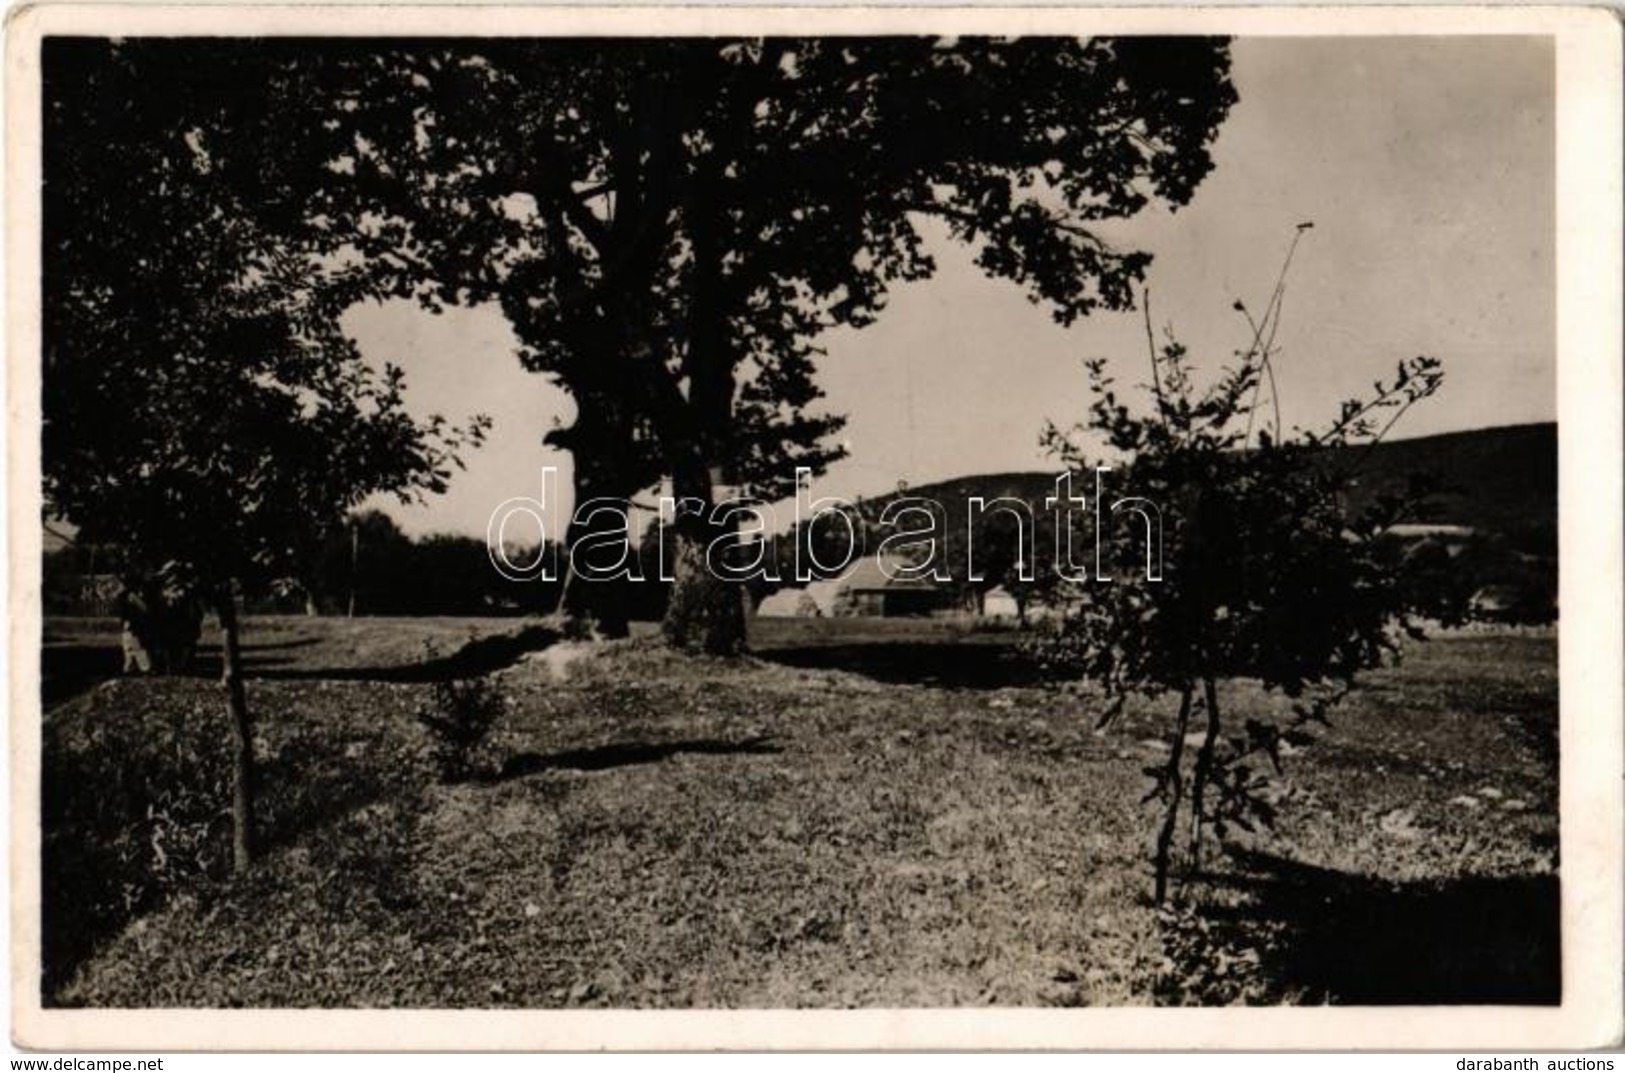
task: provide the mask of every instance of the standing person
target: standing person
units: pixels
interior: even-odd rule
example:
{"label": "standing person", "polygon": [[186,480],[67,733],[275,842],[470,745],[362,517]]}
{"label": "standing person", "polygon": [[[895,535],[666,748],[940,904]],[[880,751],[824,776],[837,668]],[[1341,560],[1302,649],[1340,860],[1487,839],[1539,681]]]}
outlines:
{"label": "standing person", "polygon": [[146,674],[152,671],[152,659],[145,640],[150,632],[151,612],[148,597],[126,578],[115,600],[115,607],[121,622],[122,674]]}

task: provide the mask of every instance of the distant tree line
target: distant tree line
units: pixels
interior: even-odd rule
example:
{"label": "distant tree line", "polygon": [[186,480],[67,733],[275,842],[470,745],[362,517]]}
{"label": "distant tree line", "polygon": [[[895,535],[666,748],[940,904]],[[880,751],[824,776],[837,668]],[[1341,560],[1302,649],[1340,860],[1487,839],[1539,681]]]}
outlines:
{"label": "distant tree line", "polygon": [[[511,582],[492,569],[483,539],[451,534],[408,535],[382,511],[364,511],[327,533],[299,572],[268,580],[242,601],[245,612],[261,614],[472,616],[546,614],[556,609],[561,587],[558,581]],[[44,554],[43,605],[47,614],[80,615],[116,615],[118,594],[136,583],[141,573],[125,550],[108,544],[91,548],[77,543]],[[513,547],[510,554],[534,560],[539,550],[534,547]],[[539,552],[554,562],[561,548],[551,543]]]}

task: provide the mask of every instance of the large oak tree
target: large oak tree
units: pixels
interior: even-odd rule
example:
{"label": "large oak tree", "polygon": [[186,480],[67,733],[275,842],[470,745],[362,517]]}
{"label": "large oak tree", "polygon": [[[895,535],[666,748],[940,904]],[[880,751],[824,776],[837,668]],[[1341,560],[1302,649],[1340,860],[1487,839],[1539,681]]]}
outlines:
{"label": "large oak tree", "polygon": [[[1150,257],[1106,242],[1099,223],[1187,202],[1211,165],[1208,147],[1233,100],[1225,42],[1203,38],[1149,39],[871,37],[783,39],[522,39],[245,43],[213,85],[194,43],[142,44],[201,92],[230,98],[218,119],[230,130],[275,129],[277,151],[220,157],[219,167],[274,232],[324,234],[365,274],[375,294],[413,295],[428,304],[498,302],[514,328],[526,367],[552,377],[576,398],[578,418],[550,438],[574,453],[577,500],[630,497],[668,475],[676,493],[702,505],[677,522],[677,586],[667,614],[667,636],[680,645],[727,652],[743,643],[742,603],[704,567],[706,545],[727,535],[704,515],[718,482],[755,484],[767,498],[788,491],[795,464],[820,469],[840,453],[828,440],[841,418],[821,411],[815,373],[819,334],[836,325],[863,326],[881,313],[890,286],[935,270],[922,244],[922,221],[938,220],[989,275],[1012,280],[1064,324],[1099,307],[1124,308]],[[613,585],[570,587],[611,631],[620,624]]]}

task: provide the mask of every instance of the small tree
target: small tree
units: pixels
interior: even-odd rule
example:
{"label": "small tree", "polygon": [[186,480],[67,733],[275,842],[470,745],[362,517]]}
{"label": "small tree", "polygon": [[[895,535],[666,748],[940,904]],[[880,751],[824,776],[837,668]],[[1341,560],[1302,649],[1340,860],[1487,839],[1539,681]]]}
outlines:
{"label": "small tree", "polygon": [[[1438,361],[1424,356],[1401,362],[1391,379],[1375,382],[1371,398],[1344,402],[1335,421],[1321,431],[1282,434],[1272,368],[1287,267],[1261,317],[1235,303],[1249,324],[1251,342],[1208,389],[1196,387],[1185,348],[1170,338],[1157,347],[1146,312],[1151,371],[1149,412],[1136,412],[1120,399],[1100,360],[1087,363],[1093,400],[1087,422],[1071,430],[1045,429],[1046,443],[1071,468],[1087,476],[1099,457],[1082,441],[1103,437],[1133,494],[1156,505],[1144,523],[1123,514],[1100,537],[1101,559],[1085,600],[1046,642],[1048,661],[1099,682],[1111,697],[1101,727],[1115,719],[1129,696],[1178,697],[1168,755],[1145,770],[1162,813],[1154,848],[1155,899],[1164,901],[1182,814],[1188,817],[1189,866],[1200,868],[1203,833],[1271,823],[1274,809],[1257,793],[1268,783],[1259,764],[1279,766],[1282,743],[1302,744],[1356,677],[1396,647],[1394,628],[1412,629],[1393,544],[1378,538],[1409,508],[1409,497],[1387,497],[1351,517],[1343,494],[1362,456],[1411,406],[1435,392],[1443,379]],[[1251,679],[1291,699],[1291,715],[1280,720],[1249,714],[1238,726],[1221,712],[1218,683],[1223,678]],[[1161,546],[1161,580],[1147,580],[1147,543]],[[1261,422],[1261,386],[1270,385],[1270,424]],[[1201,732],[1193,758],[1186,745],[1195,722]]]}
{"label": "small tree", "polygon": [[459,431],[437,417],[420,422],[405,411],[400,370],[374,371],[336,325],[349,297],[348,282],[321,249],[265,230],[215,166],[230,132],[220,124],[200,125],[200,104],[146,73],[116,46],[84,46],[59,38],[47,44],[43,246],[43,477],[47,510],[80,526],[86,540],[120,545],[136,569],[179,564],[218,615],[223,635],[223,686],[233,735],[233,864],[246,869],[253,856],[253,738],[243,679],[238,606],[243,591],[306,568],[308,552],[366,496],[381,491],[406,497],[443,488],[458,445],[483,432],[482,419]]}

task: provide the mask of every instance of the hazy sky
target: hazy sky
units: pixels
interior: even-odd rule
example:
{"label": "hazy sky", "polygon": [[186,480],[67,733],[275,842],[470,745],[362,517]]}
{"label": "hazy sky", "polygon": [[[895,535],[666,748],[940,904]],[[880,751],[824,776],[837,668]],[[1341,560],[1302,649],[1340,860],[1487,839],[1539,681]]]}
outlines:
{"label": "hazy sky", "polygon": [[[1403,358],[1426,352],[1445,361],[1446,386],[1395,429],[1402,436],[1555,418],[1554,55],[1547,38],[1254,38],[1235,42],[1233,76],[1240,98],[1214,145],[1215,170],[1178,213],[1150,212],[1113,228],[1112,239],[1156,255],[1148,276],[1155,321],[1172,327],[1202,367],[1215,368],[1246,342],[1245,322],[1230,308],[1236,297],[1262,309],[1297,222],[1312,220],[1288,281],[1276,368],[1286,425],[1317,424]],[[965,251],[926,228],[940,270],[932,280],[895,288],[887,312],[869,329],[829,332],[821,374],[828,409],[847,414],[848,458],[817,483],[816,494],[857,495],[969,473],[1054,468],[1036,444],[1044,419],[1071,424],[1088,404],[1080,361],[1105,356],[1125,382],[1145,379],[1146,355],[1141,314],[1097,314],[1061,330],[1013,284],[984,278]],[[555,420],[569,422],[575,405],[544,378],[520,371],[507,325],[494,307],[428,315],[405,303],[352,309],[345,323],[369,357],[403,365],[413,408],[455,416],[484,411],[494,419],[493,434],[446,494],[419,508],[388,507],[410,531],[483,532],[492,509],[507,497],[539,494],[542,466],[559,466],[559,506],[568,510],[569,456],[543,450],[539,439]]]}

